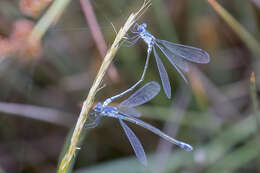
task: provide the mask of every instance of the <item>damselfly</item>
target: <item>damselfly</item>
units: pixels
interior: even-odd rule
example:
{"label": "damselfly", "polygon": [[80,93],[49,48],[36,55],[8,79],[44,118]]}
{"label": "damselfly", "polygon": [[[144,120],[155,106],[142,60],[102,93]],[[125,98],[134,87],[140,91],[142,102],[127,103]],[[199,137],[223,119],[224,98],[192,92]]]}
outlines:
{"label": "damselfly", "polygon": [[135,88],[139,84],[143,81],[148,65],[151,52],[153,51],[159,72],[163,87],[165,93],[168,98],[172,97],[171,96],[171,88],[169,80],[168,75],[164,66],[156,51],[156,47],[158,47],[170,62],[176,69],[183,79],[187,82],[187,80],[182,71],[187,72],[189,71],[189,69],[187,61],[198,63],[207,63],[211,60],[207,52],[201,49],[190,46],[187,46],[170,42],[168,41],[156,39],[155,37],[146,30],[147,25],[144,23],[140,25],[136,23],[130,30],[134,35],[134,36],[125,40],[128,44],[128,46],[134,45],[140,38],[144,40],[148,47],[147,52],[147,56],[145,65],[143,73],[139,81],[129,89],[125,91],[125,93],[129,92]]}
{"label": "damselfly", "polygon": [[193,149],[190,145],[172,138],[158,129],[151,125],[137,118],[141,116],[141,113],[133,107],[141,105],[149,101],[157,95],[160,91],[160,85],[156,82],[153,81],[146,84],[135,92],[127,99],[122,102],[116,107],[109,106],[107,105],[108,101],[107,100],[111,100],[109,97],[103,104],[100,102],[97,103],[94,108],[94,114],[96,115],[96,119],[92,123],[87,125],[87,128],[93,128],[97,126],[101,118],[105,116],[119,119],[119,121],[126,135],[129,140],[131,145],[134,150],[135,154],[141,163],[145,165],[147,164],[147,160],[142,144],[132,130],[125,124],[123,120],[136,124],[143,127],[147,129],[168,141],[178,146],[187,151],[191,151]]}

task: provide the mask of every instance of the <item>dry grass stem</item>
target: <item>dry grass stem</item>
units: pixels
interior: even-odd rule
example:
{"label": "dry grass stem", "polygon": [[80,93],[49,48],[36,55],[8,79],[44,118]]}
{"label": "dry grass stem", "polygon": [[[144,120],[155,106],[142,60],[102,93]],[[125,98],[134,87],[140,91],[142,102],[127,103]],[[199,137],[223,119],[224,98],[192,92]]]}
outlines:
{"label": "dry grass stem", "polygon": [[120,42],[124,37],[129,29],[150,5],[150,1],[149,0],[145,0],[143,4],[139,10],[135,13],[130,14],[126,22],[122,28],[119,31],[110,49],[108,50],[106,55],[100,68],[92,86],[89,92],[88,96],[84,102],[76,125],[72,136],[70,145],[63,158],[62,159],[58,168],[58,173],[63,173],[67,172],[67,170],[78,146],[77,146],[81,132],[84,127],[84,124],[87,118],[88,113],[93,103],[94,98],[97,90],[102,81],[103,78],[110,64],[119,48]]}

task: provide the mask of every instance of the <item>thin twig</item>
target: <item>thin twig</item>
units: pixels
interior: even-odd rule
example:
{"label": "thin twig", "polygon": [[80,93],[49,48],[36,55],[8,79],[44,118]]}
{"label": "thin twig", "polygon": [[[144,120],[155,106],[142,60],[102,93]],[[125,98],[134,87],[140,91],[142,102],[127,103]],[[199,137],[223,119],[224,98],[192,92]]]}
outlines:
{"label": "thin twig", "polygon": [[251,49],[252,52],[259,56],[260,54],[260,45],[258,41],[241,25],[238,21],[225,10],[217,1],[213,0],[208,0],[209,3],[214,9],[234,31],[241,39],[242,40],[245,42],[249,49]]}
{"label": "thin twig", "polygon": [[149,0],[145,0],[143,4],[139,10],[135,13],[132,13],[129,17],[124,25],[119,31],[111,47],[108,51],[105,57],[97,75],[93,84],[86,99],[83,104],[79,117],[72,136],[70,145],[63,158],[62,159],[58,168],[58,173],[66,173],[68,169],[72,159],[75,155],[75,151],[77,150],[79,138],[82,131],[90,109],[93,103],[94,98],[97,90],[102,81],[105,74],[115,55],[119,48],[119,44],[130,28],[136,21],[138,17],[140,17],[141,12],[146,9],[150,6],[150,2]]}
{"label": "thin twig", "polygon": [[0,102],[0,112],[3,112],[9,114],[14,114],[20,116],[34,119],[59,125],[67,127],[71,127],[71,121],[73,121],[73,119],[71,115],[65,112],[60,111],[55,109],[45,107],[41,107],[32,105],[19,104],[15,103],[10,103]]}
{"label": "thin twig", "polygon": [[[98,23],[93,9],[91,3],[90,4],[89,0],[80,0],[81,6],[85,16],[86,20],[88,23],[89,28],[99,52],[102,58],[105,57],[105,54],[107,50],[107,46]],[[118,82],[119,80],[119,76],[117,71],[115,67],[111,64],[108,70],[108,75],[113,82]]]}
{"label": "thin twig", "polygon": [[201,83],[203,88],[203,92],[205,92],[205,94],[212,103],[212,104],[219,115],[227,117],[232,115],[232,116],[236,115],[237,116],[241,115],[237,108],[230,100],[226,95],[222,94],[222,92],[215,86],[213,82],[208,79],[207,76],[196,67],[194,66],[192,66],[192,67],[189,73],[191,73],[189,75],[197,76],[198,79],[196,80],[201,80]]}

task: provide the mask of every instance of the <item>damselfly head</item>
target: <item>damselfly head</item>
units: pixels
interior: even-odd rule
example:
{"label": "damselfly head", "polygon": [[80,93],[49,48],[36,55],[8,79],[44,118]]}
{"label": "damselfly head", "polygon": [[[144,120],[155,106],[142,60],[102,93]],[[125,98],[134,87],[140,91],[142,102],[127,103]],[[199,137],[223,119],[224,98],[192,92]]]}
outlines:
{"label": "damselfly head", "polygon": [[137,29],[138,31],[139,32],[143,32],[147,26],[147,25],[148,24],[144,23],[140,25],[139,24]]}
{"label": "damselfly head", "polygon": [[95,112],[101,112],[102,110],[102,103],[101,102],[97,102],[97,104],[93,107],[95,108],[93,108]]}

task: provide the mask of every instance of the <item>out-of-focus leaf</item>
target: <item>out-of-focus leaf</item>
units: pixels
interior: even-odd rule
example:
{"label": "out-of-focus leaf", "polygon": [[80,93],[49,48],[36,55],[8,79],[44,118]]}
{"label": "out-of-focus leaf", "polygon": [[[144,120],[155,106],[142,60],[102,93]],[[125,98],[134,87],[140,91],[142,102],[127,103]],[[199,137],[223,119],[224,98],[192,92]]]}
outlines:
{"label": "out-of-focus leaf", "polygon": [[240,147],[233,152],[232,152],[228,154],[222,159],[221,159],[215,163],[212,167],[209,168],[208,173],[226,173],[233,172],[234,170],[239,168],[243,166],[249,162],[250,161],[259,156],[260,152],[260,144],[259,146],[260,141],[259,137],[256,136],[256,137],[246,142],[246,144]]}
{"label": "out-of-focus leaf", "polygon": [[[214,162],[223,157],[225,157],[225,155],[228,151],[232,149],[233,146],[240,142],[246,141],[247,138],[254,133],[255,133],[256,129],[255,117],[251,116],[243,120],[242,120],[226,129],[222,129],[209,143],[205,145],[200,147],[198,146],[194,146],[194,158],[196,158],[196,154],[200,154],[203,159],[201,162],[206,165],[214,164]],[[185,166],[199,164],[194,162],[194,160],[188,157],[183,155],[177,156],[177,154],[174,154],[169,162],[173,164],[169,164],[167,170],[175,172],[178,168]],[[185,160],[185,162],[182,161]]]}
{"label": "out-of-focus leaf", "polygon": [[[137,173],[147,172],[148,169],[149,171],[149,166],[147,167],[145,167],[141,164],[140,164],[136,158],[137,157],[129,157],[127,158],[119,159],[111,161],[105,162],[96,166],[93,166],[89,168],[83,168],[79,170],[78,170],[74,173],[120,173]],[[149,160],[148,162],[150,162]]]}

